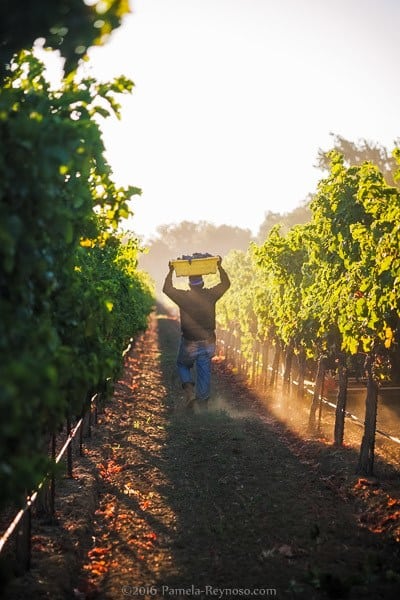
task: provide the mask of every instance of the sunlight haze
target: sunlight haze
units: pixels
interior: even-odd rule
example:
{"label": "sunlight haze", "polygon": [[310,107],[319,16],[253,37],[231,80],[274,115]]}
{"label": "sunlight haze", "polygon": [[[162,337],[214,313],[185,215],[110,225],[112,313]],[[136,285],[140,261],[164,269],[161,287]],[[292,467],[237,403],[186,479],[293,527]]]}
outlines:
{"label": "sunlight haze", "polygon": [[123,73],[135,82],[134,94],[122,98],[122,121],[107,120],[103,127],[107,153],[117,184],[139,186],[143,195],[133,199],[134,218],[126,226],[145,238],[153,235],[159,225],[184,220],[226,224],[251,229],[255,235],[267,211],[286,212],[292,210],[307,198],[323,175],[315,166],[318,149],[331,149],[331,132],[353,141],[365,139],[382,144],[391,150],[398,135],[400,88],[397,74],[399,46],[400,3],[391,0],[131,0],[132,13],[104,47],[91,49],[88,72],[104,81]]}

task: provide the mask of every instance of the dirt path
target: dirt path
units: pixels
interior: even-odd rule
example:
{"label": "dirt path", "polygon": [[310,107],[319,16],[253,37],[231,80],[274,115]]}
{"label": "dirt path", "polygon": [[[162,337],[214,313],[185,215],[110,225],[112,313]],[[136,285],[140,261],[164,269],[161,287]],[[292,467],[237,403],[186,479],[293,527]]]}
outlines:
{"label": "dirt path", "polygon": [[[127,357],[124,376],[116,386],[114,398],[105,411],[87,456],[86,477],[95,482],[98,498],[95,512],[88,511],[89,522],[76,533],[80,541],[81,553],[74,552],[70,547],[71,565],[67,584],[65,580],[65,564],[56,566],[52,572],[53,586],[30,586],[29,598],[118,600],[124,598],[214,598],[239,597],[295,599],[379,599],[400,597],[400,562],[393,517],[391,526],[378,528],[378,509],[388,499],[392,516],[399,512],[400,503],[374,480],[357,480],[349,466],[354,458],[351,450],[336,451],[317,440],[305,440],[292,433],[264,408],[255,395],[237,382],[223,363],[214,363],[214,401],[208,411],[187,415],[175,410],[175,401],[182,393],[174,371],[179,324],[174,320],[162,315],[152,320],[150,327]],[[27,597],[20,586],[9,592],[10,600]],[[60,514],[60,529],[72,521]],[[54,586],[54,581],[64,573],[63,586]]]}

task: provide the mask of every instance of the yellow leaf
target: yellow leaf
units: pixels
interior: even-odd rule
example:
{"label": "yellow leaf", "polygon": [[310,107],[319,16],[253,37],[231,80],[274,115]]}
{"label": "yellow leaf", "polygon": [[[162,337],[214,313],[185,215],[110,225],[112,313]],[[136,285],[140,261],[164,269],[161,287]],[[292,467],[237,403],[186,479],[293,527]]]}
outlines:
{"label": "yellow leaf", "polygon": [[390,327],[386,327],[385,334],[385,339],[384,344],[386,348],[390,348],[392,344],[393,340],[393,332],[391,328]]}
{"label": "yellow leaf", "polygon": [[109,312],[111,312],[113,309],[113,302],[108,300],[109,301],[105,301],[105,305]]}

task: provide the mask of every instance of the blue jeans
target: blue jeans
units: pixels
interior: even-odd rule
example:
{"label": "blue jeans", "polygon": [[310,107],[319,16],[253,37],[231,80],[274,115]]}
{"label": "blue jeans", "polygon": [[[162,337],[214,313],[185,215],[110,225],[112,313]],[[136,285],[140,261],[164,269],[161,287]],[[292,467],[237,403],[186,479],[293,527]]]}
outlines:
{"label": "blue jeans", "polygon": [[192,374],[192,370],[195,365],[196,368],[196,398],[200,401],[205,401],[210,397],[211,381],[211,360],[215,353],[215,343],[207,341],[191,341],[181,338],[177,360],[177,366],[180,379],[182,383],[194,383],[194,379]]}

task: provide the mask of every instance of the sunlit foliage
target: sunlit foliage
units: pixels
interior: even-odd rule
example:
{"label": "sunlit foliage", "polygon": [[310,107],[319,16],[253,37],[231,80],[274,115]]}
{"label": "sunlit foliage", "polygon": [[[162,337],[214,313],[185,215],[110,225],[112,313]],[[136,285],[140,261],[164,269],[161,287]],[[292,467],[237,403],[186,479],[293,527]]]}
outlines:
{"label": "sunlit foliage", "polygon": [[79,415],[87,392],[105,381],[116,377],[122,365],[122,352],[132,335],[146,326],[146,317],[152,307],[152,291],[136,268],[139,246],[136,240],[123,241],[116,231],[120,221],[130,214],[129,199],[141,191],[136,188],[118,188],[113,181],[110,167],[104,157],[104,147],[97,119],[119,112],[116,97],[132,88],[132,82],[121,78],[108,84],[100,84],[93,80],[77,82],[68,77],[61,90],[51,91],[43,75],[43,65],[28,52],[23,52],[13,65],[0,93],[0,381],[0,404],[3,417],[0,427],[0,485],[3,502],[31,488],[44,473],[45,441],[48,434],[57,429],[67,414]]}

